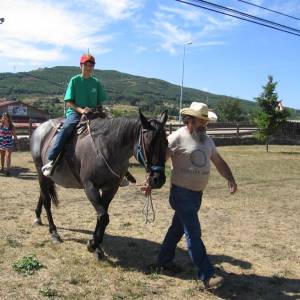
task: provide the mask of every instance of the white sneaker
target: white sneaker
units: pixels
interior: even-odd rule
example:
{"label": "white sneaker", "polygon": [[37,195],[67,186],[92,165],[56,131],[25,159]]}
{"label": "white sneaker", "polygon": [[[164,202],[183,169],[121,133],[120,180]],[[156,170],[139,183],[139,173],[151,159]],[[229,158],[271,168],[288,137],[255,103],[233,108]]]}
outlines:
{"label": "white sneaker", "polygon": [[123,177],[120,183],[120,187],[125,187],[129,185],[129,181],[124,177]]}
{"label": "white sneaker", "polygon": [[54,163],[55,162],[51,161],[42,167],[42,171],[44,176],[50,176],[53,168]]}

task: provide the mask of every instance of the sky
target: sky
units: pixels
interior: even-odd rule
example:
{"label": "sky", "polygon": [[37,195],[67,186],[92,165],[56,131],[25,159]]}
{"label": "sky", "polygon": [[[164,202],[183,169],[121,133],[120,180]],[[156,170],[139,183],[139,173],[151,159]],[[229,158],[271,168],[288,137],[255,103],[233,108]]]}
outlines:
{"label": "sky", "polygon": [[[300,86],[299,82],[300,68],[300,37],[250,23],[172,0],[46,0],[0,0],[0,18],[4,17],[5,21],[0,26],[0,72],[23,72],[45,67],[64,66],[78,66],[80,56],[89,50],[96,58],[96,69],[115,70],[135,75],[161,79],[181,86],[183,77],[183,87],[190,87],[213,93],[254,101],[260,94],[270,75],[278,82],[276,90],[279,98],[283,100],[284,106],[300,109]],[[235,9],[291,27],[300,29],[300,21],[267,11],[236,0],[210,0],[211,2]],[[300,0],[247,0],[249,2],[300,18]]]}

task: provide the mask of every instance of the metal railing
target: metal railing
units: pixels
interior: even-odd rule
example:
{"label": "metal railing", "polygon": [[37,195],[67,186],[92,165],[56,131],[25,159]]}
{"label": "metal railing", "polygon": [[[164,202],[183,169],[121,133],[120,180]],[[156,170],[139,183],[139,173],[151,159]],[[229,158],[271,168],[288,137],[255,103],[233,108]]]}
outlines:
{"label": "metal railing", "polygon": [[[247,122],[241,122],[237,123],[231,122],[218,122],[214,123],[208,123],[207,129],[206,131],[208,135],[213,136],[248,136],[253,134],[253,133],[257,131],[257,129],[255,125]],[[181,124],[174,124],[170,123],[165,126],[167,127],[166,128],[167,134],[169,134],[181,127],[185,125]]]}

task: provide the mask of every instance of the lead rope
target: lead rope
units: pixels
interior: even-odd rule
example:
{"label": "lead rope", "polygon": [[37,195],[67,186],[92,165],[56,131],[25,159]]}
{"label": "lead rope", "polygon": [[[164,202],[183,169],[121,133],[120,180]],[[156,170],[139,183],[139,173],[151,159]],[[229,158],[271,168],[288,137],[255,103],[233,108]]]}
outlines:
{"label": "lead rope", "polygon": [[[153,223],[155,220],[155,211],[153,206],[152,195],[151,190],[150,193],[145,193],[145,197],[144,206],[142,210],[142,214],[144,215],[145,224],[149,223]],[[145,182],[146,184],[148,183],[148,179],[147,177]]]}
{"label": "lead rope", "polygon": [[[150,192],[145,191],[145,197],[144,206],[142,210],[142,214],[144,215],[145,223],[145,224],[149,223],[153,223],[155,219],[155,213],[153,205],[151,189]],[[140,151],[142,151],[142,155],[140,155],[140,156],[147,173],[148,163],[148,162],[144,146],[144,137],[142,131],[141,132],[139,140],[139,146],[141,147]],[[150,177],[146,177],[145,183],[148,187],[149,178]]]}
{"label": "lead rope", "polygon": [[[155,220],[155,213],[152,200],[152,197],[151,192],[149,195],[145,196],[145,200],[144,207],[142,212],[144,216],[145,222],[145,224],[149,223],[153,223]],[[151,220],[149,216],[150,215],[149,212],[151,209]]]}

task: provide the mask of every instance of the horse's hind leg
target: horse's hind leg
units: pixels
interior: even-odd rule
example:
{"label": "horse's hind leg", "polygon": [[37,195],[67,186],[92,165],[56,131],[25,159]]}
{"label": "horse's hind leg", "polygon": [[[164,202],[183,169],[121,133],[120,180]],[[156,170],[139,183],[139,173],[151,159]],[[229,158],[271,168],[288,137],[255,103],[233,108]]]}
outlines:
{"label": "horse's hind leg", "polygon": [[39,201],[36,210],[36,214],[38,218],[38,213],[40,213],[42,208],[41,207],[41,201],[43,205],[44,206],[49,224],[49,231],[51,235],[52,240],[56,242],[61,242],[61,239],[58,233],[55,225],[53,219],[51,209],[51,200],[56,205],[58,204],[58,200],[56,192],[54,183],[51,179],[41,175],[40,180],[40,185],[41,189]]}

